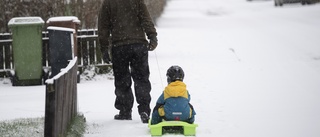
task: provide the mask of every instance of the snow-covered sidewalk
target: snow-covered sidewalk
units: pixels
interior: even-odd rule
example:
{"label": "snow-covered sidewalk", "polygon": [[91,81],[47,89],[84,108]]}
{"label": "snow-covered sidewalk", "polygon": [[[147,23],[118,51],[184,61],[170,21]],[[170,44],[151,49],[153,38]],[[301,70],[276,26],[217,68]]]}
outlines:
{"label": "snow-covered sidewalk", "polygon": [[[152,107],[166,85],[165,72],[172,65],[179,65],[185,70],[185,81],[191,95],[191,102],[197,111],[196,122],[199,126],[197,130],[197,136],[204,137],[320,137],[320,42],[320,4],[304,6],[297,4],[284,5],[281,9],[274,7],[273,1],[256,1],[248,2],[244,0],[169,0],[164,13],[158,21],[157,26],[159,45],[155,52],[150,52],[149,59],[151,74],[150,78],[152,85]],[[119,112],[113,107],[115,99],[113,81],[106,74],[91,81],[82,81],[78,86],[79,98],[79,109],[85,116],[89,125],[86,137],[116,136],[126,137],[130,136],[141,137],[150,137],[149,130],[146,124],[141,124],[135,103],[133,111],[133,121],[119,121],[113,120],[113,116]],[[45,90],[44,86],[20,87],[13,87],[0,80],[0,120],[28,117],[40,117],[44,115],[44,104]],[[168,136],[182,136],[180,135],[164,135]]]}

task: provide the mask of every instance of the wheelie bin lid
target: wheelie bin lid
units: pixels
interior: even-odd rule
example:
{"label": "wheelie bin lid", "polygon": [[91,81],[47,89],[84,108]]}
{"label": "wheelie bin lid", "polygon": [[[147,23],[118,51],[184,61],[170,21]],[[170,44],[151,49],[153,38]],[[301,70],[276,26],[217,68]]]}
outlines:
{"label": "wheelie bin lid", "polygon": [[75,33],[75,30],[70,28],[60,27],[51,26],[46,29],[48,30],[52,30],[65,31]]}
{"label": "wheelie bin lid", "polygon": [[43,25],[44,23],[44,22],[41,17],[14,17],[16,18],[12,18],[8,23],[8,26],[24,25],[36,25],[40,24]]}
{"label": "wheelie bin lid", "polygon": [[77,17],[73,16],[61,16],[57,17],[52,17],[47,20],[47,23],[50,24],[52,22],[63,22],[68,21],[73,22],[77,24],[80,24],[80,21]]}

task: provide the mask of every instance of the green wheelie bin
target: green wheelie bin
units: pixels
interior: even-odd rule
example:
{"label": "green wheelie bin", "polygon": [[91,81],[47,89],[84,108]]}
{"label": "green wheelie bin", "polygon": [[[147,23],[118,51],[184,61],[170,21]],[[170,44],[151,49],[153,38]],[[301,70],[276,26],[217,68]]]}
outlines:
{"label": "green wheelie bin", "polygon": [[16,17],[18,18],[13,18],[9,21],[8,25],[11,29],[12,35],[12,43],[13,63],[14,69],[11,73],[12,77],[12,85],[15,86],[41,85],[42,83],[43,72],[42,59],[42,29],[44,25],[44,21],[39,17]]}

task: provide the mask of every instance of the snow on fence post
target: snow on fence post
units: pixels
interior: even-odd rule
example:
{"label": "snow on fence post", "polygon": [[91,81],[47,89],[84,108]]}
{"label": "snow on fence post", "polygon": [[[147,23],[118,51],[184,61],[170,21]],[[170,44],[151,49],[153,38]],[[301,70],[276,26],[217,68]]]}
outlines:
{"label": "snow on fence post", "polygon": [[77,57],[70,61],[67,67],[61,70],[57,75],[50,79],[46,80],[46,95],[45,114],[44,137],[54,137],[65,136],[68,129],[68,126],[72,120],[77,114],[77,71],[78,67],[77,62]]}

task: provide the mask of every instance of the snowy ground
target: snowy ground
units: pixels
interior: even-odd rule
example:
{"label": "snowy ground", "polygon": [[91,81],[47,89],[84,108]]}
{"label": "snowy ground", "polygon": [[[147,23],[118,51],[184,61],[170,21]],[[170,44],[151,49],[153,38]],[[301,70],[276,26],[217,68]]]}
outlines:
{"label": "snowy ground", "polygon": [[[152,87],[152,107],[166,85],[165,72],[172,65],[180,65],[185,71],[185,81],[192,98],[191,102],[197,111],[196,122],[199,126],[197,130],[197,136],[204,137],[320,137],[320,131],[320,4],[304,6],[297,4],[285,5],[281,8],[274,7],[273,1],[258,1],[248,2],[244,0],[169,0],[163,16],[158,20],[159,45],[155,52],[150,52],[150,66]],[[114,136],[125,137],[131,136],[140,137],[150,137],[147,125],[141,124],[135,103],[132,121],[116,121],[112,118],[117,111],[114,107],[114,91],[113,82],[107,75],[97,77],[92,81],[83,81],[78,85],[79,97],[79,110],[86,116],[89,127],[86,137]],[[44,115],[45,86],[19,87],[13,87],[5,80],[0,80],[0,121],[26,117],[40,117]],[[168,136],[181,136],[179,135],[164,135]]]}

